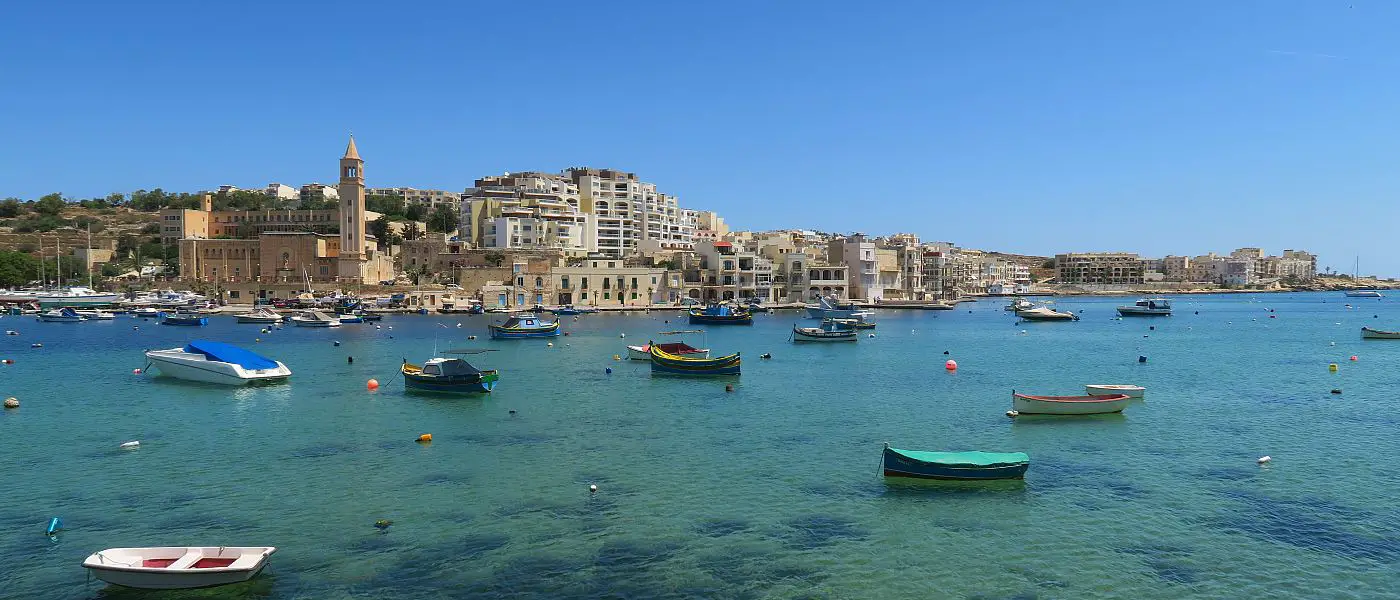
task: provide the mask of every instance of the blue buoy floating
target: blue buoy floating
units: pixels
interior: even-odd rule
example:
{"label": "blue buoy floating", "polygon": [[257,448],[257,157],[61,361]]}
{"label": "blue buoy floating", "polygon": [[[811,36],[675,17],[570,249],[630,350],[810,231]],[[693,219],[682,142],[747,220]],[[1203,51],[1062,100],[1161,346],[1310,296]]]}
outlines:
{"label": "blue buoy floating", "polygon": [[611,374],[613,371],[611,367],[607,367],[606,369],[605,367],[605,373],[607,374]]}
{"label": "blue buoy floating", "polygon": [[1144,355],[1140,355],[1138,358],[1138,362],[1141,363],[1146,363],[1148,358]]}
{"label": "blue buoy floating", "polygon": [[52,517],[50,520],[46,529],[45,535],[52,536],[62,529],[62,525],[61,520],[57,517]]}

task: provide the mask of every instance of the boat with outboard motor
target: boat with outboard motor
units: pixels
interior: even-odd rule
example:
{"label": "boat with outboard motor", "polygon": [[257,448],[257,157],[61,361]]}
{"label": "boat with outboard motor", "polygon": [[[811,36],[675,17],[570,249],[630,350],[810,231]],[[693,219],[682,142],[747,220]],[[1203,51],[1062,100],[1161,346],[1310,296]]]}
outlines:
{"label": "boat with outboard motor", "polygon": [[236,315],[236,322],[244,324],[274,324],[283,322],[285,317],[269,308],[263,307],[247,313]]}
{"label": "boat with outboard motor", "polygon": [[160,374],[179,379],[229,385],[243,385],[251,383],[283,381],[293,373],[284,364],[239,347],[224,343],[204,340],[195,340],[181,348],[147,351],[145,355],[149,362],[147,369],[154,366]]}
{"label": "boat with outboard motor", "polygon": [[745,309],[727,304],[711,304],[702,309],[693,308],[688,311],[690,324],[708,324],[753,325],[753,318],[751,313]]}
{"label": "boat with outboard motor", "polygon": [[38,320],[44,322],[76,323],[86,321],[87,318],[79,314],[74,308],[67,307],[47,311],[39,314]]}
{"label": "boat with outboard motor", "polygon": [[792,341],[797,342],[824,342],[857,341],[859,337],[856,325],[861,322],[855,319],[825,318],[819,327],[799,327],[794,325],[792,332]]}

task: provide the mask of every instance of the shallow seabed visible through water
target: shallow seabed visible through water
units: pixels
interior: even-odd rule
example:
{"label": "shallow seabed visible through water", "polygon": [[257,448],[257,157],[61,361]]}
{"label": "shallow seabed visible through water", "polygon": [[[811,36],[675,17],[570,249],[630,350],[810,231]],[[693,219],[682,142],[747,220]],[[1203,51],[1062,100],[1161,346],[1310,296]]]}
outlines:
{"label": "shallow seabed visible through water", "polygon": [[[878,310],[876,335],[853,344],[793,344],[787,340],[798,313],[760,314],[752,327],[711,326],[702,341],[717,354],[743,351],[743,376],[708,380],[650,377],[646,363],[612,359],[659,330],[688,328],[675,311],[563,318],[568,336],[545,340],[486,341],[487,316],[407,316],[333,329],[286,328],[269,333],[219,317],[206,328],[170,327],[128,317],[80,324],[37,323],[30,317],[0,317],[0,328],[21,332],[0,339],[0,396],[16,396],[23,406],[0,414],[5,450],[0,455],[0,598],[942,598],[1379,598],[1400,590],[1400,467],[1393,400],[1400,376],[1400,342],[1360,340],[1361,325],[1400,331],[1400,302],[1314,294],[1179,297],[1173,318],[1115,320],[1114,299],[1058,299],[1054,306],[1084,313],[1079,323],[1019,323],[994,299],[940,312]],[[276,545],[269,572],[249,583],[195,592],[138,592],[89,582],[79,563],[96,549],[153,545]],[[296,374],[284,385],[231,389],[131,374],[144,365],[142,349],[180,346],[195,336],[238,344],[287,363]],[[881,444],[910,449],[1025,451],[1033,461],[1024,481],[970,485],[884,479],[878,473]],[[477,367],[501,369],[500,385],[491,396],[451,398],[405,394],[397,366],[430,357],[435,346],[497,349],[468,357]],[[1011,392],[1080,395],[1086,382],[1145,385],[1148,397],[1117,416],[1007,419]],[[55,515],[66,527],[53,541],[42,533]],[[380,518],[394,521],[386,533],[372,526]]]}

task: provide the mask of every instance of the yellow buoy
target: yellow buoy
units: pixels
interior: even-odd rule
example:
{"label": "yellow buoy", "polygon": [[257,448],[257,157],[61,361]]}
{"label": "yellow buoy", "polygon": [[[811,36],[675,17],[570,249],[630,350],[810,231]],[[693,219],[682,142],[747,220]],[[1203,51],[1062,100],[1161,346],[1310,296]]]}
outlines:
{"label": "yellow buoy", "polygon": [[1328,368],[1330,372],[1337,372],[1338,370],[1338,366],[1336,363],[1333,363],[1329,364]]}
{"label": "yellow buoy", "polygon": [[432,434],[421,434],[416,441],[420,443],[432,442]]}

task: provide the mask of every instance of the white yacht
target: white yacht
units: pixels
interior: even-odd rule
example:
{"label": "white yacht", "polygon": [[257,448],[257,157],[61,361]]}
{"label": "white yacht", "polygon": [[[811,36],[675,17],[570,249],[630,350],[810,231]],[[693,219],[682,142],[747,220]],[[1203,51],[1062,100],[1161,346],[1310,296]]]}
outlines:
{"label": "white yacht", "polygon": [[120,297],[118,293],[104,293],[85,287],[75,286],[60,291],[43,293],[36,298],[42,308],[89,306],[104,306],[116,303]]}
{"label": "white yacht", "polygon": [[814,305],[806,305],[805,307],[809,318],[818,319],[855,319],[862,320],[873,315],[873,311],[864,309],[852,303],[840,304],[836,301],[825,296],[817,297],[818,304]]}
{"label": "white yacht", "polygon": [[271,382],[284,380],[291,376],[291,371],[283,364],[239,347],[219,342],[196,340],[181,348],[147,351],[145,356],[160,374],[180,379],[230,385],[243,385],[256,382]]}
{"label": "white yacht", "polygon": [[1172,312],[1170,301],[1162,298],[1146,298],[1136,301],[1132,306],[1117,306],[1117,312],[1122,316],[1170,316]]}

